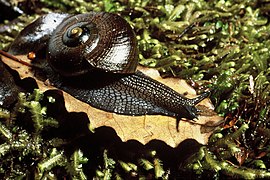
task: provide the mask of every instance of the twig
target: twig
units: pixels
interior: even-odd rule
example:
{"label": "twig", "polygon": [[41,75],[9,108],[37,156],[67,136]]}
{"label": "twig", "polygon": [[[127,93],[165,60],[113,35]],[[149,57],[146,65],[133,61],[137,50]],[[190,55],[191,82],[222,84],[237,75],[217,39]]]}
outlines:
{"label": "twig", "polygon": [[0,54],[10,59],[18,62],[29,67],[37,67],[35,66],[34,65],[20,59],[11,54],[6,52],[2,50],[0,50]]}

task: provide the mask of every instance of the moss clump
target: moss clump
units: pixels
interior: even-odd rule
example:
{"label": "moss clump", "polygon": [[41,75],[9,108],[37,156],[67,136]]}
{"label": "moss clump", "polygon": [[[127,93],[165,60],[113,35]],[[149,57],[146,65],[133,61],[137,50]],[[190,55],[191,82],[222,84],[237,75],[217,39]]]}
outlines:
{"label": "moss clump", "polygon": [[[79,149],[73,151],[70,156],[66,154],[65,148],[58,148],[64,144],[65,140],[57,137],[46,138],[46,134],[53,128],[58,128],[59,123],[56,119],[47,116],[47,107],[43,105],[44,99],[43,93],[36,89],[32,94],[19,93],[18,102],[12,111],[8,111],[0,108],[0,155],[1,159],[0,170],[0,175],[1,179],[33,179],[44,179],[42,178],[56,179],[61,176],[61,172],[67,177],[82,179],[86,179],[82,169],[82,164],[86,164],[87,160]],[[60,168],[60,173],[53,170],[57,167]],[[60,167],[64,168],[62,171]],[[47,97],[51,99],[53,97]]]}
{"label": "moss clump", "polygon": [[[139,0],[125,1],[120,0],[86,1],[77,0],[75,1],[59,0],[52,2],[48,0],[41,0],[35,4],[36,8],[34,15],[54,11],[73,13],[86,13],[90,11],[104,11],[118,13],[128,21],[136,32],[138,43],[140,64],[145,66],[158,68],[162,76],[173,76],[185,79],[198,91],[204,91],[209,88],[212,92],[211,99],[215,106],[215,110],[226,119],[226,124],[221,130],[213,134],[210,145],[200,150],[199,160],[193,164],[193,170],[201,175],[208,170],[213,171],[213,176],[217,176],[224,172],[228,174],[240,174],[233,166],[245,166],[249,171],[250,175],[239,177],[250,178],[259,177],[258,172],[267,170],[257,167],[265,167],[269,169],[269,121],[270,117],[269,113],[270,71],[270,56],[269,52],[270,42],[270,33],[269,15],[270,5],[268,0],[243,1],[221,0],[205,1],[201,0],[181,1],[168,0],[162,1],[151,0],[143,1]],[[26,20],[26,15],[22,15],[17,23],[6,22],[2,27],[18,27],[11,31],[1,27],[1,48],[6,48],[23,26],[30,22]],[[242,134],[235,139],[228,138],[238,133]],[[2,130],[4,134],[9,135],[7,127]],[[244,155],[242,159],[236,158],[239,153]],[[249,126],[245,131],[238,131],[243,127]],[[221,164],[216,166],[215,161]],[[4,113],[3,116],[10,116]],[[219,139],[220,135],[223,140]]]}

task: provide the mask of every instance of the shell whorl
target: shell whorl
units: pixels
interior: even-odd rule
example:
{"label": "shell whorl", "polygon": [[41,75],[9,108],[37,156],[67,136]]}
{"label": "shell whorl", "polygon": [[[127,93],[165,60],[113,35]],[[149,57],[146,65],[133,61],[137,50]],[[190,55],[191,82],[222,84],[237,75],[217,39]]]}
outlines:
{"label": "shell whorl", "polygon": [[130,25],[122,18],[118,15],[104,12],[100,13],[92,12],[94,13],[75,15],[66,19],[57,27],[49,41],[47,55],[47,60],[54,70],[65,76],[71,76],[83,74],[90,71],[94,68],[100,69],[106,71],[118,73],[134,73],[136,69],[138,62],[137,54],[138,54],[136,37]]}

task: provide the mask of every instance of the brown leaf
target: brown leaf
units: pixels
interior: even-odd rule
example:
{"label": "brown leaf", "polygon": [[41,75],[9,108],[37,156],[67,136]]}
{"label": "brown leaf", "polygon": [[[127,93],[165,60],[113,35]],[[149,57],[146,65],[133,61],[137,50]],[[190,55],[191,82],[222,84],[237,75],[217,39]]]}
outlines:
{"label": "brown leaf", "polygon": [[234,155],[240,166],[242,166],[245,162],[249,154],[247,150],[245,148],[241,147],[240,148],[241,151],[235,153]]}
{"label": "brown leaf", "polygon": [[[206,144],[209,136],[215,128],[223,122],[222,118],[216,115],[204,116],[200,116],[197,121],[182,120],[179,125],[179,133],[176,129],[176,118],[158,115],[134,116],[126,116],[107,112],[91,107],[91,106],[76,99],[70,95],[64,92],[65,104],[68,111],[83,112],[87,113],[91,122],[91,125],[95,128],[102,126],[107,126],[112,127],[123,141],[134,139],[144,144],[154,139],[162,140],[172,147],[176,147],[182,141],[189,138],[197,140],[199,143]],[[163,83],[182,94],[187,94],[187,97],[191,98],[196,96],[195,90],[190,87],[185,81],[177,78],[168,78],[164,79],[160,77],[157,70],[141,67],[138,69],[147,75]],[[57,89],[37,79],[32,72],[30,67],[17,62],[6,57],[2,56],[2,60],[13,69],[17,71],[20,74],[21,78],[30,77],[35,78],[39,87],[43,92],[49,89]],[[213,106],[209,99],[205,99],[198,105],[206,107],[211,111],[213,111]],[[16,56],[26,62],[30,62],[26,56]]]}

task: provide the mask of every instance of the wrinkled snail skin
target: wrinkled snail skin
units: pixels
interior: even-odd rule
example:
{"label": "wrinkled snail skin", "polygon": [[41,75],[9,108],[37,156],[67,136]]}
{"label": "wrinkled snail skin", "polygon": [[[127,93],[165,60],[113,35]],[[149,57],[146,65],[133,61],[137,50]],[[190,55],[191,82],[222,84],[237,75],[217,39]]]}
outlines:
{"label": "wrinkled snail skin", "polygon": [[138,115],[151,115],[158,114],[175,117],[179,119],[182,118],[192,119],[197,118],[197,113],[198,111],[195,106],[197,104],[202,100],[209,96],[209,92],[204,93],[193,99],[189,99],[184,97],[180,94],[170,88],[138,71],[133,74],[126,75],[120,74],[115,74],[100,72],[93,72],[88,75],[77,77],[68,78],[60,76],[52,71],[48,74],[50,80],[54,86],[72,95],[76,98],[91,105],[92,106],[106,111],[120,114],[137,116]]}
{"label": "wrinkled snail skin", "polygon": [[[208,96],[209,92],[204,93],[193,99],[188,99],[165,85],[145,75],[141,72],[136,70],[138,62],[138,51],[135,33],[126,21],[118,15],[109,13],[94,13],[76,15],[58,14],[51,15],[51,18],[57,17],[55,22],[56,26],[52,31],[40,31],[35,34],[35,27],[46,27],[46,25],[40,25],[46,21],[38,20],[23,30],[10,48],[10,52],[21,53],[27,54],[31,50],[27,49],[27,52],[19,47],[28,47],[28,42],[24,41],[18,48],[19,39],[26,39],[28,32],[35,36],[40,36],[45,35],[48,40],[45,44],[48,45],[46,58],[49,65],[43,70],[46,71],[47,77],[54,86],[65,91],[76,98],[94,107],[110,112],[127,115],[136,115],[158,114],[175,117],[178,119],[183,118],[192,119],[197,118],[198,111],[195,105]],[[29,43],[37,43],[30,40]],[[39,42],[44,39],[39,38]],[[45,20],[46,16],[41,18]]]}

